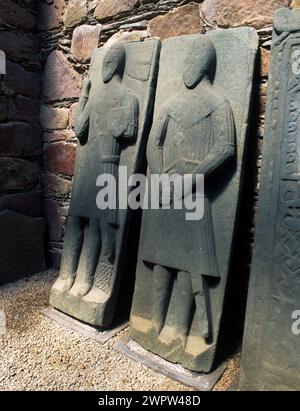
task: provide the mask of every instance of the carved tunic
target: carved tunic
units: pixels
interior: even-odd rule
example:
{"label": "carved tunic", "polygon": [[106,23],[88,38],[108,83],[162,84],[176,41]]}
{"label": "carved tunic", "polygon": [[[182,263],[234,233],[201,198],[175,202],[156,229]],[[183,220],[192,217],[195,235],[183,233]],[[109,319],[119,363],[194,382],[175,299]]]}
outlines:
{"label": "carved tunic", "polygon": [[[187,95],[177,95],[169,101],[163,110],[156,125],[154,125],[148,152],[148,160],[151,173],[186,174],[204,174],[206,184],[204,218],[199,221],[186,221],[185,217],[187,210],[160,210],[153,214],[150,230],[157,233],[157,243],[151,245],[145,240],[142,251],[144,261],[183,271],[215,277],[219,277],[219,271],[215,245],[211,203],[208,193],[209,189],[209,177],[220,166],[234,154],[234,122],[230,103],[215,91],[211,89],[204,98]],[[153,234],[149,234],[149,239],[153,238]]]}
{"label": "carved tunic", "polygon": [[135,138],[138,125],[138,101],[133,92],[124,86],[120,85],[119,87],[107,87],[107,91],[102,94],[102,98],[93,103],[89,100],[79,119],[76,134],[80,141],[81,146],[79,148],[78,158],[74,180],[74,187],[72,196],[70,212],[71,214],[89,218],[100,218],[109,224],[118,225],[118,215],[117,210],[98,210],[96,203],[96,197],[101,187],[96,187],[96,182],[99,175],[104,174],[111,174],[118,182],[118,168],[120,161],[121,152],[125,142]]}

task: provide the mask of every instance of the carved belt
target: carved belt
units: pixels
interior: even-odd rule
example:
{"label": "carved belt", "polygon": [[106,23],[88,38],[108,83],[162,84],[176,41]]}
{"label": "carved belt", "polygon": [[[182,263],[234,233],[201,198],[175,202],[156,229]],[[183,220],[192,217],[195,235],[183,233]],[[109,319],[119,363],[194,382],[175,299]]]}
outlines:
{"label": "carved belt", "polygon": [[103,163],[108,163],[119,164],[120,160],[120,156],[108,155],[106,156],[101,156],[101,159]]}

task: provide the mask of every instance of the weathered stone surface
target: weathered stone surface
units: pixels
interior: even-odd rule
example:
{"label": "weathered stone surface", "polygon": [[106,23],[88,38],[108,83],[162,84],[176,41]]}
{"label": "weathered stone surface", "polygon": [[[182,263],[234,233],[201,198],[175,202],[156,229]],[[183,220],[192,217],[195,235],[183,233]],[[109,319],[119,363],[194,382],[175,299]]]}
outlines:
{"label": "weathered stone surface", "polygon": [[100,0],[95,10],[94,15],[97,19],[102,20],[109,19],[107,18],[113,17],[121,13],[126,12],[132,11],[138,5],[139,1],[140,0]]}
{"label": "weathered stone surface", "polygon": [[75,125],[77,112],[78,108],[78,103],[75,103],[71,105],[70,110],[69,120],[69,124],[72,129],[75,129]]}
{"label": "weathered stone surface", "polygon": [[29,11],[15,3],[10,0],[0,1],[0,26],[9,24],[9,25],[18,27],[27,30],[34,29],[36,22],[35,16]]}
{"label": "weathered stone surface", "polygon": [[0,283],[10,282],[26,276],[41,272],[45,269],[44,252],[44,221],[41,219],[35,219],[10,211],[2,211],[0,214]]}
{"label": "weathered stone surface", "polygon": [[262,118],[264,118],[266,111],[267,93],[268,88],[268,84],[266,83],[261,83],[259,87],[259,113]]}
{"label": "weathered stone surface", "polygon": [[71,51],[76,59],[81,62],[86,62],[90,60],[93,51],[98,47],[99,37],[101,30],[101,26],[99,24],[95,26],[83,25],[75,28],[72,39]]}
{"label": "weathered stone surface", "polygon": [[43,141],[47,143],[62,141],[71,140],[75,139],[75,134],[73,130],[63,130],[55,131],[55,130],[51,132],[45,132],[43,135]]}
{"label": "weathered stone surface", "polygon": [[162,40],[170,37],[184,35],[184,34],[201,33],[202,31],[202,22],[201,24],[199,5],[197,4],[189,4],[184,6],[179,7],[173,11],[170,12],[165,15],[159,16],[150,21],[149,26],[149,32],[152,37],[160,37]]}
{"label": "weathered stone surface", "polygon": [[300,267],[300,237],[299,212],[300,196],[299,192],[300,170],[299,146],[300,142],[299,122],[300,111],[299,69],[298,54],[300,43],[300,10],[281,9],[275,13],[271,58],[271,70],[270,74],[260,187],[259,203],[257,213],[255,239],[249,290],[241,369],[240,390],[255,391],[300,391],[300,381],[299,306],[300,285],[299,281]]}
{"label": "weathered stone surface", "polygon": [[40,116],[40,118],[41,124],[44,129],[55,130],[65,129],[68,127],[69,121],[69,109],[67,108],[58,108],[45,105],[41,107]]}
{"label": "weathered stone surface", "polygon": [[65,4],[63,0],[54,0],[50,3],[44,2],[39,2],[38,26],[38,30],[43,31],[58,28],[62,25],[63,20],[62,19]]}
{"label": "weathered stone surface", "polygon": [[148,32],[145,30],[139,31],[141,30],[129,31],[120,30],[120,31],[116,33],[106,42],[104,47],[107,48],[111,47],[114,44],[118,43],[122,43],[130,41],[141,41],[149,37]]}
{"label": "weathered stone surface", "polygon": [[36,123],[38,119],[38,113],[39,105],[38,101],[27,97],[21,96],[16,96],[9,99],[9,119],[16,121],[25,121],[31,123]]}
{"label": "weathered stone surface", "polygon": [[202,11],[206,19],[210,21],[215,22],[221,27],[227,27],[250,26],[259,29],[272,23],[273,19],[273,14],[276,9],[280,7],[288,6],[291,0],[244,0],[242,4],[239,0],[204,0],[202,7]]}
{"label": "weathered stone surface", "polygon": [[0,157],[0,167],[1,171],[0,176],[0,190],[5,191],[28,190],[35,188],[39,182],[39,170],[37,165],[28,161],[23,160],[4,157]]}
{"label": "weathered stone surface", "polygon": [[68,5],[66,9],[66,11],[63,17],[63,21],[66,27],[73,27],[78,24],[84,20],[87,14],[87,7],[86,0],[69,0]]}
{"label": "weathered stone surface", "polygon": [[6,156],[20,157],[33,156],[40,155],[42,151],[42,143],[40,135],[40,130],[37,125],[18,122],[14,123],[10,123],[0,124],[0,151],[1,155]]}
{"label": "weathered stone surface", "polygon": [[5,209],[26,215],[26,216],[35,218],[42,217],[43,212],[42,214],[43,193],[42,191],[33,191],[35,192],[12,194],[8,195],[4,195],[0,197],[0,211],[5,210]]}
{"label": "weathered stone surface", "polygon": [[44,169],[53,173],[61,174],[71,176],[74,174],[74,167],[76,151],[76,145],[74,144],[62,142],[53,143],[48,145],[45,150],[44,165]]}
{"label": "weathered stone surface", "polygon": [[68,99],[79,97],[81,84],[81,77],[72,67],[68,62],[65,56],[60,51],[53,51],[48,57],[45,68],[43,79],[43,97],[46,102]]}
{"label": "weathered stone surface", "polygon": [[34,66],[39,66],[39,43],[37,38],[35,34],[30,33],[26,33],[15,31],[1,31],[0,42],[0,49],[3,50],[8,58],[14,61],[23,61]]}
{"label": "weathered stone surface", "polygon": [[270,63],[270,51],[266,49],[261,47],[260,50],[260,61],[261,67],[260,73],[261,77],[266,77],[269,75]]}
{"label": "weathered stone surface", "polygon": [[[64,253],[60,276],[51,291],[50,304],[68,314],[87,323],[104,327],[110,326],[118,306],[120,283],[124,283],[124,289],[130,289],[130,279],[125,275],[126,269],[125,257],[128,262],[128,238],[133,216],[132,210],[98,209],[96,202],[98,191],[96,184],[99,174],[111,173],[118,179],[119,164],[127,165],[128,176],[142,171],[144,165],[147,132],[151,119],[151,113],[155,90],[154,86],[158,63],[160,43],[156,38],[143,42],[119,44],[109,49],[98,49],[94,55],[89,77],[85,82],[79,104],[75,128],[76,134],[79,141],[75,173],[64,246]],[[58,161],[54,161],[53,168],[57,167]]]}
{"label": "weathered stone surface", "polygon": [[56,194],[64,196],[68,196],[70,194],[72,185],[70,180],[66,180],[66,179],[51,173],[45,173],[45,174],[42,178],[43,183],[45,191],[50,194]]}
{"label": "weathered stone surface", "polygon": [[0,96],[0,121],[2,121],[6,119],[8,115],[8,107],[7,98],[4,96]]}
{"label": "weathered stone surface", "polygon": [[164,199],[160,194],[160,209],[144,209],[143,215],[134,293],[130,324],[130,335],[142,347],[172,362],[180,364],[193,371],[208,373],[216,363],[216,353],[221,340],[221,320],[223,316],[226,291],[230,286],[228,275],[231,269],[229,262],[233,251],[234,239],[234,228],[236,224],[242,178],[241,172],[246,146],[247,128],[249,121],[251,87],[258,44],[258,36],[253,28],[210,31],[207,35],[194,35],[171,38],[164,41],[161,53],[155,103],[154,118],[147,149],[148,170],[148,182],[153,174],[167,174],[175,179],[179,175],[192,174],[195,182],[197,174],[205,176],[205,189],[203,202],[204,214],[189,216],[187,206],[176,210],[175,201],[184,199],[185,203],[195,195],[195,188],[188,187],[188,194],[179,193],[177,189],[172,190],[174,201],[168,209],[163,209]]}
{"label": "weathered stone surface", "polygon": [[64,218],[60,217],[57,205],[55,201],[51,199],[48,199],[44,200],[44,214],[47,226],[47,235],[49,240],[52,241],[61,241],[62,239]]}
{"label": "weathered stone surface", "polygon": [[300,0],[292,0],[291,5],[290,7],[294,9],[299,8],[300,8]]}
{"label": "weathered stone surface", "polygon": [[16,94],[20,94],[31,97],[38,97],[40,89],[40,78],[39,74],[29,71],[25,69],[20,65],[7,60],[7,73],[3,79],[3,85],[7,88],[12,92]]}

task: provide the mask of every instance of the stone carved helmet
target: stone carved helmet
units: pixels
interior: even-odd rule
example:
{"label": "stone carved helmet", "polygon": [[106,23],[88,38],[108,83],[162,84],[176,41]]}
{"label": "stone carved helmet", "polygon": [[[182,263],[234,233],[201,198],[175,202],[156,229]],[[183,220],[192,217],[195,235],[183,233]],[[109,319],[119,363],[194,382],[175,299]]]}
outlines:
{"label": "stone carved helmet", "polygon": [[214,45],[212,41],[205,35],[193,40],[191,46],[190,51],[185,60],[183,76],[184,82],[187,88],[191,89],[195,88],[206,76],[212,83],[215,73],[216,65],[216,50]]}
{"label": "stone carved helmet", "polygon": [[120,44],[116,44],[112,46],[107,52],[104,58],[102,72],[102,76],[104,83],[110,82],[113,77],[117,74],[121,79],[123,76],[126,59],[126,53],[124,45]]}

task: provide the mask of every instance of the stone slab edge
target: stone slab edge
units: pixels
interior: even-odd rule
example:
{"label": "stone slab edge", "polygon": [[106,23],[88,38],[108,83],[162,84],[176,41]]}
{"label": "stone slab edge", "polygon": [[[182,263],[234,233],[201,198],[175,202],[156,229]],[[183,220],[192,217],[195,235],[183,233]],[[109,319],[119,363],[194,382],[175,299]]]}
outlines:
{"label": "stone slab edge", "polygon": [[71,317],[51,307],[47,307],[46,309],[41,310],[41,313],[48,318],[49,318],[61,325],[84,336],[92,339],[96,341],[101,344],[104,344],[112,338],[118,333],[128,326],[129,322],[126,320],[116,322],[115,320],[111,327],[111,328],[102,331],[100,328],[90,326]]}
{"label": "stone slab edge", "polygon": [[[126,336],[115,345],[115,350],[123,354],[129,358],[144,365],[149,368],[174,380],[200,391],[211,391],[223,374],[227,367],[228,362],[225,362],[216,369],[211,374],[198,373],[190,371],[177,364],[171,363],[144,349],[136,343],[128,336]],[[138,347],[138,351],[132,349],[129,343],[132,343]]]}

